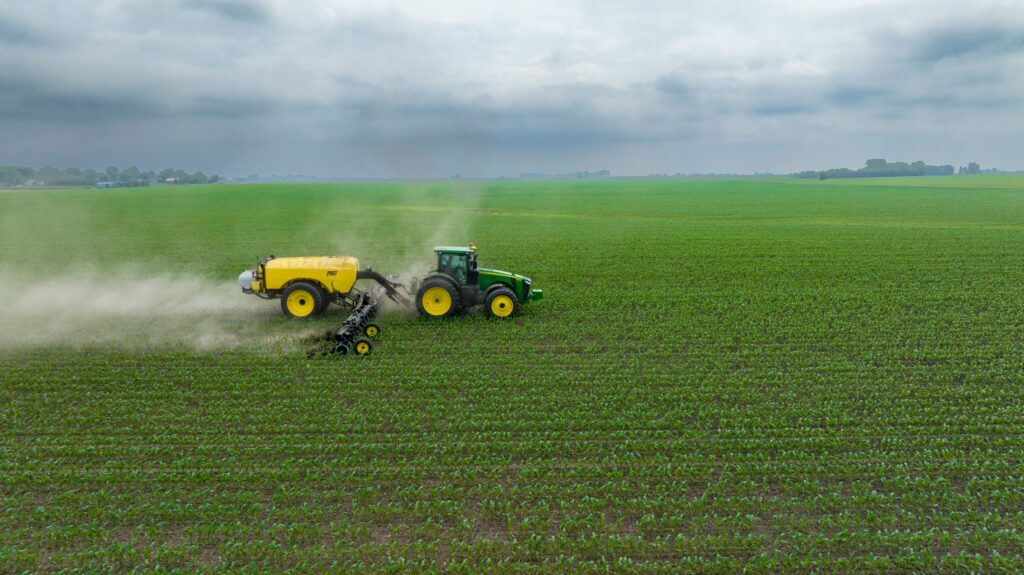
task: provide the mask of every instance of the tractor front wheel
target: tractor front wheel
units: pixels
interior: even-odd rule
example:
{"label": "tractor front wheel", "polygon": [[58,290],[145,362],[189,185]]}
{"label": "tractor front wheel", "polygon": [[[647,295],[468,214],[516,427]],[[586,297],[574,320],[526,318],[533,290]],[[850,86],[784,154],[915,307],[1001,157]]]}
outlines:
{"label": "tractor front wheel", "polygon": [[282,294],[281,308],[284,314],[289,317],[306,319],[318,315],[326,308],[326,298],[318,286],[305,282],[297,282],[287,287]]}
{"label": "tractor front wheel", "polygon": [[495,289],[488,294],[485,305],[486,312],[489,317],[500,319],[504,319],[513,317],[519,312],[519,305],[518,300],[514,292],[510,289],[504,287]]}
{"label": "tractor front wheel", "polygon": [[422,283],[418,291],[416,299],[417,307],[420,315],[432,318],[443,318],[452,316],[457,310],[459,300],[457,291],[450,281],[437,277],[429,278]]}

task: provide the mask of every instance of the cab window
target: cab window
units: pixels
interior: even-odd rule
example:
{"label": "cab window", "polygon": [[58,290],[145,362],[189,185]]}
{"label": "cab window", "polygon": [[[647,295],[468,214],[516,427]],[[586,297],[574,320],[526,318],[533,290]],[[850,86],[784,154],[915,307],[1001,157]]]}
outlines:
{"label": "cab window", "polygon": [[468,269],[466,256],[459,254],[441,254],[439,265],[439,272],[448,274],[455,278],[460,284],[467,284],[467,275]]}

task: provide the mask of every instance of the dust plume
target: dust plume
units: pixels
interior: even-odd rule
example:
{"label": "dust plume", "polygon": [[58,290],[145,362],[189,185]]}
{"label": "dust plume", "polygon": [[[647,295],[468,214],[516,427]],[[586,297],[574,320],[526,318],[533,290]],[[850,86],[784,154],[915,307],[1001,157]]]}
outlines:
{"label": "dust plume", "polygon": [[268,344],[282,337],[280,329],[263,329],[278,307],[242,294],[234,282],[214,282],[197,277],[141,274],[123,271],[115,273],[76,271],[57,277],[41,279],[20,278],[0,269],[0,289],[9,297],[5,306],[0,307],[0,349],[17,349],[39,347],[56,347],[77,349],[101,346],[107,348],[139,350],[177,348],[196,350],[232,348],[254,343]]}
{"label": "dust plume", "polygon": [[471,236],[485,196],[485,183],[472,181],[404,183],[381,192],[379,200],[355,206],[347,199],[324,211],[323,220],[311,224],[328,239],[327,248],[332,254],[356,256],[362,267],[371,267],[384,275],[397,274],[406,286],[414,278],[422,278],[436,263],[433,248],[439,245],[466,245],[479,239]]}

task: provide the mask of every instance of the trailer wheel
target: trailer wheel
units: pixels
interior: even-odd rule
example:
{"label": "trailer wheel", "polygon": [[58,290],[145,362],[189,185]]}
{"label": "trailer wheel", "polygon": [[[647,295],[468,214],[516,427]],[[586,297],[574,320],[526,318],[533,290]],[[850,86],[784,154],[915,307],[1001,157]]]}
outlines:
{"label": "trailer wheel", "polygon": [[325,307],[325,298],[319,287],[306,282],[297,282],[285,289],[282,295],[281,307],[284,314],[289,317],[296,318],[309,318],[321,313]]}
{"label": "trailer wheel", "polygon": [[493,318],[502,319],[510,318],[516,315],[519,310],[519,303],[514,292],[510,289],[504,287],[495,289],[489,293],[486,300],[485,309],[488,316]]}
{"label": "trailer wheel", "polygon": [[373,343],[368,339],[364,338],[360,338],[355,341],[352,348],[355,354],[361,356],[365,356],[371,354],[374,348]]}
{"label": "trailer wheel", "polygon": [[363,331],[365,335],[369,338],[376,338],[381,332],[380,326],[376,323],[372,322],[366,325]]}
{"label": "trailer wheel", "polygon": [[449,280],[436,277],[432,277],[425,280],[421,285],[417,293],[416,302],[420,315],[433,318],[443,318],[452,316],[457,310],[459,302],[459,297],[455,288]]}

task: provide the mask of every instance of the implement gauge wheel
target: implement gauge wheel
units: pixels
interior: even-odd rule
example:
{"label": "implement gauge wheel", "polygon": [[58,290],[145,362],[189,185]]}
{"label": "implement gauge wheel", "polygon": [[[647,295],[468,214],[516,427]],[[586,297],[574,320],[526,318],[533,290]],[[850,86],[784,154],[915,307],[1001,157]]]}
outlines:
{"label": "implement gauge wheel", "polygon": [[283,313],[287,316],[295,318],[310,318],[322,313],[326,307],[326,299],[318,286],[305,282],[297,282],[285,289],[282,295],[281,305]]}
{"label": "implement gauge wheel", "polygon": [[416,300],[417,309],[422,316],[433,318],[443,318],[452,316],[457,310],[459,301],[457,291],[450,281],[435,277],[426,279],[421,285],[417,293]]}
{"label": "implement gauge wheel", "polygon": [[513,317],[519,312],[519,303],[515,294],[512,290],[503,287],[495,289],[488,294],[485,305],[485,309],[488,316],[497,319],[505,319]]}
{"label": "implement gauge wheel", "polygon": [[352,349],[355,354],[361,356],[365,356],[371,354],[374,348],[373,343],[369,339],[363,338],[359,338],[353,343]]}
{"label": "implement gauge wheel", "polygon": [[381,332],[380,326],[376,323],[372,322],[366,325],[363,332],[367,337],[372,339],[377,337]]}

